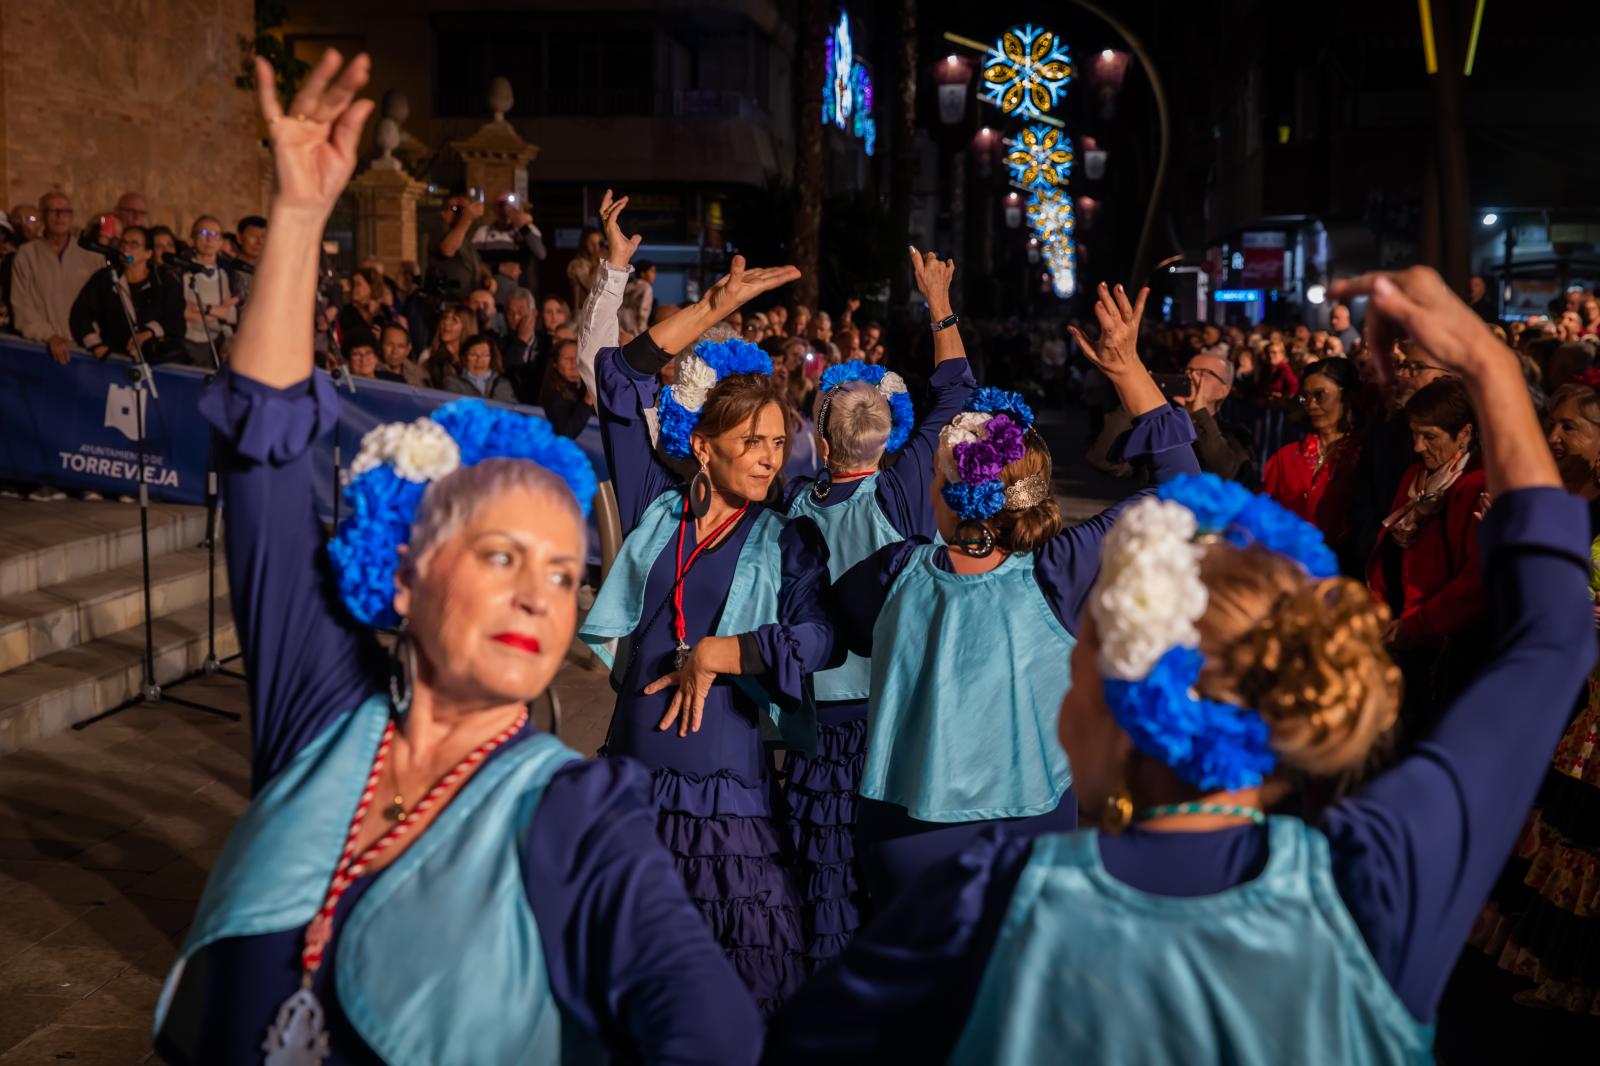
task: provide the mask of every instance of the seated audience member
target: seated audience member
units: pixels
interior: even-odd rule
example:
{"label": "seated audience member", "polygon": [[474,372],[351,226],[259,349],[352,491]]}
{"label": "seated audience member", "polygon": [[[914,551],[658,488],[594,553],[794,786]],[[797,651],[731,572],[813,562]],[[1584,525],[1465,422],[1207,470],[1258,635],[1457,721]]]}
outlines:
{"label": "seated audience member", "polygon": [[1406,472],[1367,566],[1367,580],[1376,600],[1389,606],[1392,617],[1383,638],[1406,680],[1402,724],[1412,738],[1430,732],[1437,714],[1454,698],[1488,653],[1483,631],[1488,608],[1478,561],[1477,536],[1486,478],[1476,448],[1476,427],[1471,402],[1464,386],[1454,378],[1444,378],[1416,392],[1404,407],[1417,460]]}
{"label": "seated audience member", "polygon": [[573,311],[562,298],[552,295],[544,298],[540,305],[540,313],[536,333],[538,350],[542,352],[552,352],[555,332],[561,326],[571,321]]}
{"label": "seated audience member", "polygon": [[25,338],[46,343],[51,358],[63,365],[68,362],[71,343],[71,311],[74,302],[88,280],[106,264],[103,257],[80,247],[74,239],[72,202],[64,193],[52,191],[39,198],[39,213],[42,217],[42,230],[38,239],[29,240],[18,249],[13,260],[10,295],[13,328]]}
{"label": "seated audience member", "polygon": [[363,340],[345,350],[345,365],[352,376],[371,380],[376,378],[376,372],[378,365],[378,355],[371,344]]}
{"label": "seated audience member", "polygon": [[1240,428],[1222,420],[1219,411],[1232,391],[1235,367],[1227,357],[1203,351],[1190,358],[1185,369],[1189,382],[1190,393],[1173,401],[1189,413],[1197,435],[1194,447],[1202,471],[1250,485],[1255,480],[1249,436]]}
{"label": "seated audience member", "polygon": [[409,335],[403,326],[392,324],[383,328],[380,340],[381,361],[375,371],[375,378],[402,383],[421,388],[427,384],[425,371],[412,357],[412,347]]}
{"label": "seated audience member", "polygon": [[[124,262],[115,266],[108,264],[90,279],[74,303],[71,312],[72,333],[78,345],[98,358],[130,355],[135,342],[143,358],[152,364],[182,358],[183,296],[175,280],[152,266],[152,253],[147,244],[147,231],[141,226],[130,226],[124,230],[119,243]],[[129,318],[132,312],[135,332],[130,335]]]}
{"label": "seated audience member", "polygon": [[539,400],[546,417],[558,434],[569,437],[577,437],[595,414],[595,398],[586,389],[579,372],[578,345],[574,340],[557,341],[555,356],[547,370]]}
{"label": "seated audience member", "polygon": [[418,361],[434,373],[436,363],[440,374],[460,362],[462,340],[469,335],[467,328],[467,314],[457,305],[447,305],[439,311],[430,345],[422,353]]}
{"label": "seated audience member", "polygon": [[365,344],[376,349],[383,324],[383,296],[388,290],[387,283],[380,273],[370,268],[360,267],[352,275],[349,301],[340,309],[337,320],[340,343],[347,350],[357,344]]}
{"label": "seated audience member", "polygon": [[443,381],[443,390],[514,404],[516,398],[511,383],[504,375],[499,350],[493,339],[481,333],[470,337],[462,343],[462,355],[460,365],[452,368]]}

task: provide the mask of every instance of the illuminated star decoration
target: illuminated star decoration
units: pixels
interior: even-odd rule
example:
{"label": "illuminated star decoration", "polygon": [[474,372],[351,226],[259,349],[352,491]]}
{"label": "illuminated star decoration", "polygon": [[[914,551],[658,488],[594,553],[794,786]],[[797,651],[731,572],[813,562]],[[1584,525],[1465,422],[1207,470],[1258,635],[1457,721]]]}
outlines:
{"label": "illuminated star decoration", "polygon": [[1021,117],[1040,117],[1052,110],[1064,93],[1074,71],[1066,47],[1054,32],[1029,25],[1007,31],[988,51],[983,72],[983,98],[996,105],[1006,114]]}
{"label": "illuminated star decoration", "polygon": [[841,11],[839,19],[827,37],[825,59],[826,76],[823,97],[823,123],[833,125],[864,141],[864,150],[869,157],[875,153],[876,124],[873,112],[874,94],[871,74],[855,54],[847,12]]}
{"label": "illuminated star decoration", "polygon": [[1053,291],[1059,298],[1068,299],[1076,292],[1076,278],[1075,251],[1069,238],[1046,247],[1043,257],[1050,271]]}
{"label": "illuminated star decoration", "polygon": [[1070,174],[1073,155],[1070,140],[1061,131],[1042,124],[1037,124],[1025,128],[1014,142],[1005,160],[1014,184],[1025,190],[1048,190],[1064,184]]}
{"label": "illuminated star decoration", "polygon": [[1053,290],[1057,296],[1066,299],[1076,292],[1076,268],[1073,235],[1075,220],[1070,198],[1063,189],[1033,192],[1027,201],[1026,212],[1030,229],[1042,247],[1042,258],[1050,271]]}

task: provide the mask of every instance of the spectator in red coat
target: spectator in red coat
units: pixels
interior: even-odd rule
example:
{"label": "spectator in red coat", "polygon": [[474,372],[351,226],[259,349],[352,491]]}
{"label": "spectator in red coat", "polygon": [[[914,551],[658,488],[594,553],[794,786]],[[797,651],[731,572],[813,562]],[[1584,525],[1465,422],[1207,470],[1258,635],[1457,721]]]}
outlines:
{"label": "spectator in red coat", "polygon": [[1311,432],[1302,439],[1283,446],[1269,458],[1262,479],[1263,491],[1283,506],[1317,526],[1336,554],[1344,552],[1349,538],[1355,473],[1359,459],[1359,439],[1352,431],[1353,403],[1360,384],[1354,366],[1345,358],[1316,361],[1308,366],[1297,397],[1311,425]]}
{"label": "spectator in red coat", "polygon": [[1447,377],[1420,389],[1405,405],[1417,461],[1406,472],[1367,566],[1367,580],[1376,600],[1389,604],[1393,619],[1384,638],[1408,682],[1403,722],[1412,735],[1428,731],[1436,710],[1448,705],[1487,652],[1484,636],[1488,607],[1477,557],[1478,519],[1485,505],[1485,474],[1477,458],[1473,407],[1462,383]]}

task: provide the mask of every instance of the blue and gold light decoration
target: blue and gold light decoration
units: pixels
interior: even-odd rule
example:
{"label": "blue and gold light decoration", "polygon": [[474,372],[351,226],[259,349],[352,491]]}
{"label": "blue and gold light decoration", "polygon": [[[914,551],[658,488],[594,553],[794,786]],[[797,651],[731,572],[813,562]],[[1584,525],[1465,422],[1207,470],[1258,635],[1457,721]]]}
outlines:
{"label": "blue and gold light decoration", "polygon": [[1074,73],[1074,68],[1064,43],[1055,32],[1028,24],[1007,31],[988,49],[982,74],[983,98],[999,107],[1006,114],[1022,118],[1043,117],[1056,107]]}
{"label": "blue and gold light decoration", "polygon": [[1036,124],[1025,127],[1016,139],[1010,142],[1011,148],[1005,158],[1013,185],[1026,191],[1047,191],[1065,185],[1070,175],[1074,156],[1070,140],[1062,131],[1043,124]]}
{"label": "blue and gold light decoration", "polygon": [[1075,218],[1070,197],[1063,187],[1049,190],[1037,190],[1030,194],[1025,210],[1030,230],[1041,246],[1041,255],[1051,275],[1052,291],[1063,300],[1070,297],[1076,292],[1076,268],[1074,240]]}

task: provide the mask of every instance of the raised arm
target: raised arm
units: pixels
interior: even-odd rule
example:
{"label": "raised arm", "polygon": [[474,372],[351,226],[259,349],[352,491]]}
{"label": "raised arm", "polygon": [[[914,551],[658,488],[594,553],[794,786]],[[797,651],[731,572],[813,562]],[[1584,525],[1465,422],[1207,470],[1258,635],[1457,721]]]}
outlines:
{"label": "raised arm", "polygon": [[651,327],[647,333],[659,348],[670,355],[675,355],[692,345],[703,332],[755,297],[799,278],[801,272],[794,266],[748,269],[743,255],[734,255],[729,273],[709,289],[701,299]]}
{"label": "raised arm", "polygon": [[1424,1020],[1433,1014],[1462,942],[1504,862],[1542,780],[1584,675],[1594,660],[1593,602],[1588,590],[1589,538],[1583,502],[1563,490],[1512,353],[1497,342],[1433,271],[1418,268],[1398,275],[1369,276],[1334,285],[1335,298],[1369,294],[1369,331],[1377,314],[1380,340],[1397,330],[1415,337],[1433,361],[1463,381],[1474,400],[1494,504],[1483,521],[1479,541],[1496,633],[1495,654],[1415,752],[1330,811],[1326,819],[1340,890],[1380,967],[1415,1016]]}
{"label": "raised arm", "polygon": [[[914,246],[909,248],[917,288],[927,301],[931,322],[936,324],[954,315],[949,293],[955,267],[953,260],[940,261],[934,252],[921,253]],[[958,329],[952,326],[933,333],[935,367],[951,359],[966,358],[964,343]]]}
{"label": "raised arm", "polygon": [[579,373],[590,396],[597,396],[595,362],[597,354],[602,348],[617,347],[619,340],[618,315],[631,269],[630,262],[642,238],[637,235],[630,238],[623,236],[618,219],[627,202],[627,196],[613,202],[612,190],[607,189],[602,201],[600,213],[605,229],[607,253],[596,275],[595,283],[579,313],[578,352]]}
{"label": "raised arm", "polygon": [[278,180],[271,209],[267,244],[230,368],[209,384],[200,408],[215,429],[228,520],[225,527],[230,593],[251,693],[252,779],[258,788],[337,715],[349,710],[379,686],[383,657],[370,633],[351,619],[337,599],[314,505],[312,444],[337,421],[338,401],[326,378],[312,379],[310,345],[317,258],[322,226],[353,167],[356,141],[371,102],[351,102],[367,76],[367,57],[357,57],[335,83],[340,57],[330,50],[316,66],[292,107],[297,119],[284,118],[273,93],[272,68],[257,62],[263,110],[271,132]]}
{"label": "raised arm", "polygon": [[1104,373],[1113,385],[1124,408],[1132,418],[1167,405],[1167,400],[1137,355],[1136,344],[1149,289],[1141,289],[1135,301],[1130,302],[1122,285],[1111,289],[1102,282],[1098,288],[1095,311],[1101,330],[1099,342],[1092,346],[1076,325],[1069,325],[1068,329],[1086,358]]}

